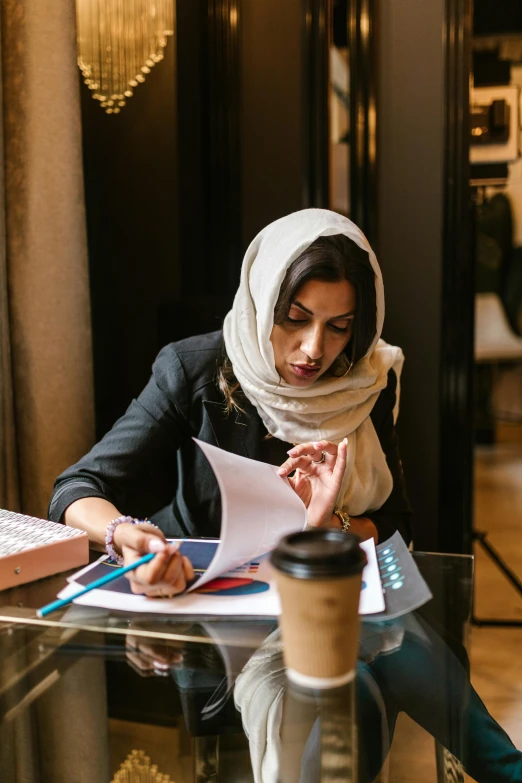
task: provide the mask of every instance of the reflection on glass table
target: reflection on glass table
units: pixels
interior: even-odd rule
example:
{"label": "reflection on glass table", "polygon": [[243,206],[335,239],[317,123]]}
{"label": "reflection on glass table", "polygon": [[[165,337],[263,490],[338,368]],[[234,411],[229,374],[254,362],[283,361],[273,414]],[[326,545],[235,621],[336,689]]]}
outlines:
{"label": "reflection on glass table", "polygon": [[[420,610],[388,623],[362,623],[357,681],[333,692],[300,691],[287,685],[278,630],[274,622],[207,621],[131,615],[79,607],[38,622],[33,611],[57,593],[63,575],[0,594],[0,738],[0,779],[14,783],[89,783],[211,780],[313,783],[321,781],[386,781],[386,758],[392,748],[388,771],[396,781],[406,779],[393,763],[394,731],[397,715],[403,710],[435,737],[432,780],[463,780],[458,758],[477,781],[522,781],[522,758],[500,727],[492,720],[469,683],[466,643],[471,606],[472,558],[416,553],[414,557],[435,598]],[[414,762],[417,749],[413,745],[401,748],[401,755]]]}

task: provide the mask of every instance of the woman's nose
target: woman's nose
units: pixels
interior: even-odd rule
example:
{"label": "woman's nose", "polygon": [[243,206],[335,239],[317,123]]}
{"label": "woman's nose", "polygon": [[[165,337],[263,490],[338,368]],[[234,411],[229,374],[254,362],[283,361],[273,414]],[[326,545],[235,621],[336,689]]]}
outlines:
{"label": "woman's nose", "polygon": [[318,325],[317,327],[308,329],[303,338],[301,345],[301,349],[308,358],[315,361],[322,357],[324,350],[324,336],[323,329]]}

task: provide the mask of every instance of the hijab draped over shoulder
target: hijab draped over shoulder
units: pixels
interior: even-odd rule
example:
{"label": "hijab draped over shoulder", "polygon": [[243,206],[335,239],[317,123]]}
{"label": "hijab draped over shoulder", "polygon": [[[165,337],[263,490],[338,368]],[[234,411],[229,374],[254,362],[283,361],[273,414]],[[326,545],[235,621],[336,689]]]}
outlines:
{"label": "hijab draped over shoulder", "polygon": [[[400,348],[387,344],[380,338],[384,317],[384,292],[380,267],[366,237],[354,223],[337,213],[320,209],[306,209],[279,219],[261,231],[247,249],[243,263],[240,283],[233,305],[224,322],[225,346],[235,375],[245,395],[256,408],[269,433],[276,438],[295,444],[326,439],[338,444],[346,436],[348,440],[347,466],[338,501],[353,517],[380,508],[391,493],[393,481],[370,415],[380,393],[387,385],[389,372],[392,368],[398,377],[394,419],[398,413],[401,370],[404,358]],[[320,236],[347,235],[368,254],[374,273],[376,296],[376,335],[365,356],[343,378],[325,374],[307,388],[292,386],[280,377],[276,368],[270,337],[274,323],[274,310],[285,275],[292,262]]]}

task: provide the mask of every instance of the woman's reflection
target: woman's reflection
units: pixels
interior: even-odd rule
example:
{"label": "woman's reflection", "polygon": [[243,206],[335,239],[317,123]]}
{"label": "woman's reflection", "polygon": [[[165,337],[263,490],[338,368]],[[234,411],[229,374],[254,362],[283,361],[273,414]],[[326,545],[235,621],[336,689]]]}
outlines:
{"label": "woman's reflection", "polygon": [[[467,773],[480,783],[511,783],[522,780],[522,754],[516,749],[507,735],[491,716],[471,685],[467,672],[450,649],[420,617],[410,615],[386,624],[362,624],[361,655],[355,687],[357,715],[357,752],[358,778],[353,778],[350,770],[354,761],[351,745],[350,686],[333,693],[310,693],[308,705],[301,703],[300,721],[296,721],[296,692],[287,690],[281,649],[277,649],[273,636],[254,654],[237,679],[235,690],[236,706],[241,712],[244,729],[249,739],[255,782],[260,783],[295,780],[301,783],[315,783],[327,779],[370,783],[378,774],[390,748],[398,712],[404,711],[461,761]],[[325,777],[326,753],[330,755],[332,777]],[[285,776],[279,777],[279,759],[283,759]],[[292,758],[292,771],[288,769],[288,758]]]}

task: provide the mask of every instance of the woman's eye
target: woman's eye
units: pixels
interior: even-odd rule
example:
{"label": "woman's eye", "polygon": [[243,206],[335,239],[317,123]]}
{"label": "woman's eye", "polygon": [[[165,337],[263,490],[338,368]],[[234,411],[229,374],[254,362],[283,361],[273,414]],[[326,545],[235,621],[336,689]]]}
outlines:
{"label": "woman's eye", "polygon": [[306,322],[306,319],[298,319],[292,318],[289,316],[287,316],[287,322],[289,322],[291,324],[301,324]]}
{"label": "woman's eye", "polygon": [[334,331],[340,333],[347,333],[351,328],[353,324],[353,321],[350,321],[347,325],[342,327],[334,325],[335,324],[330,324],[330,328]]}

